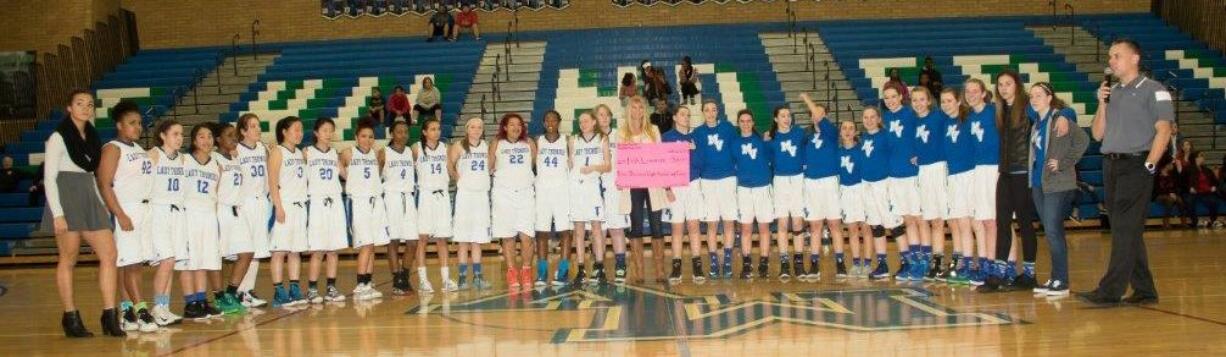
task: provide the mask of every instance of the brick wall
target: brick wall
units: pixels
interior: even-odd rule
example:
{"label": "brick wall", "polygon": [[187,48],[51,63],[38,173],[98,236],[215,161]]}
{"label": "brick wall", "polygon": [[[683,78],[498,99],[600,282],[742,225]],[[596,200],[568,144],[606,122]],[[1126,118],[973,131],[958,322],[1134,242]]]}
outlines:
{"label": "brick wall", "polygon": [[[88,0],[38,0],[36,1],[4,1],[5,18],[0,23],[0,51],[23,51],[32,50],[42,52],[54,51],[57,45],[69,43],[69,38],[82,34],[85,28],[92,27],[96,2]],[[111,11],[117,10],[118,1],[112,1],[114,6]]]}
{"label": "brick wall", "polygon": [[[228,45],[233,34],[241,34],[243,42],[249,42],[250,25],[255,18],[261,21],[259,42],[278,42],[380,37],[399,37],[425,34],[426,18],[414,15],[328,20],[319,16],[319,2],[310,0],[273,1],[253,0],[168,1],[160,0],[120,0],[123,7],[136,13],[142,48],[162,48]],[[784,21],[785,1],[696,5],[691,5],[617,8],[606,0],[574,0],[569,8],[561,10],[520,11],[520,29],[524,31],[558,29],[619,27]],[[1051,14],[1047,0],[829,0],[820,1],[800,0],[795,3],[799,20],[974,16],[1029,15]],[[1150,11],[1150,0],[1081,0],[1075,2],[1078,14]],[[481,13],[481,20],[486,33],[503,32],[511,15],[506,10],[495,13]]]}

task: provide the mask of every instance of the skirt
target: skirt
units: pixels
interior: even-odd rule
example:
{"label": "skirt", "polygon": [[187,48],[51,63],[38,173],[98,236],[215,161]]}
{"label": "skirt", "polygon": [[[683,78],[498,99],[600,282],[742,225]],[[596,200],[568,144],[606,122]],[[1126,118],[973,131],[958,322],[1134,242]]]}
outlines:
{"label": "skirt", "polygon": [[[60,172],[56,179],[56,184],[59,190],[59,199],[69,231],[80,232],[87,231],[108,230],[112,228],[110,213],[103,204],[96,185],[95,177],[92,173],[76,172]],[[54,233],[54,219],[48,205],[44,209],[44,215],[38,232],[50,235]]]}

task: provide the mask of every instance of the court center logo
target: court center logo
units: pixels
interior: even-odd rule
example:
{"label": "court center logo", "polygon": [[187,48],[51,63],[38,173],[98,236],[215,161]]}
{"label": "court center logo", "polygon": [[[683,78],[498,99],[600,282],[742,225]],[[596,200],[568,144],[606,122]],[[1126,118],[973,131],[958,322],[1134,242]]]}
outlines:
{"label": "court center logo", "polygon": [[406,314],[442,314],[463,322],[465,314],[504,313],[541,313],[574,312],[592,316],[586,326],[557,326],[550,341],[554,343],[663,340],[681,338],[721,338],[734,336],[774,323],[787,323],[863,332],[1012,324],[1013,320],[1006,315],[957,311],[931,302],[928,298],[932,294],[922,289],[900,288],[772,293],[768,299],[734,302],[724,294],[696,296],[684,296],[669,292],[626,285],[599,285],[593,288],[532,291],[501,294],[456,304],[416,306]]}

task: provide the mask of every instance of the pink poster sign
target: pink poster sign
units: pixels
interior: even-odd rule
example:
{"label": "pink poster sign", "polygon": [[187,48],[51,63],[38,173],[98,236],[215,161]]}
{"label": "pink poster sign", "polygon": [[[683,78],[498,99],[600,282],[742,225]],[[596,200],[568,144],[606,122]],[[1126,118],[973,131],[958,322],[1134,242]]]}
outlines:
{"label": "pink poster sign", "polygon": [[620,143],[617,147],[615,173],[615,179],[616,187],[624,189],[629,188],[655,188],[685,186],[689,184],[689,156],[690,144],[686,142],[672,142],[668,143],[652,143],[648,144]]}

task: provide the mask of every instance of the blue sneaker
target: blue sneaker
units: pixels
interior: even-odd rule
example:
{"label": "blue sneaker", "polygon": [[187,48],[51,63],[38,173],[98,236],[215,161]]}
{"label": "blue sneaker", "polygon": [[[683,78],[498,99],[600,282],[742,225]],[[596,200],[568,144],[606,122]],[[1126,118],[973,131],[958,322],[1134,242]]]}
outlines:
{"label": "blue sneaker", "polygon": [[274,307],[289,306],[292,302],[286,290],[283,286],[280,286],[275,288],[272,305]]}
{"label": "blue sneaker", "polygon": [[289,292],[288,297],[290,301],[290,306],[295,305],[304,304],[307,302],[301,293],[299,284],[293,284],[289,286]]}
{"label": "blue sneaker", "polygon": [[562,287],[568,285],[569,271],[569,264],[567,263],[559,264],[558,270],[556,270],[554,279],[551,286],[558,287]]}
{"label": "blue sneaker", "polygon": [[969,272],[970,284],[974,286],[982,286],[987,277],[989,268],[985,267],[986,268],[976,269]]}
{"label": "blue sneaker", "polygon": [[889,279],[890,275],[888,263],[882,262],[877,265],[876,269],[871,272],[869,276],[870,280],[876,280]]}
{"label": "blue sneaker", "polygon": [[911,273],[910,275],[911,281],[924,281],[927,274],[929,264],[921,259],[917,259],[911,263]]}

